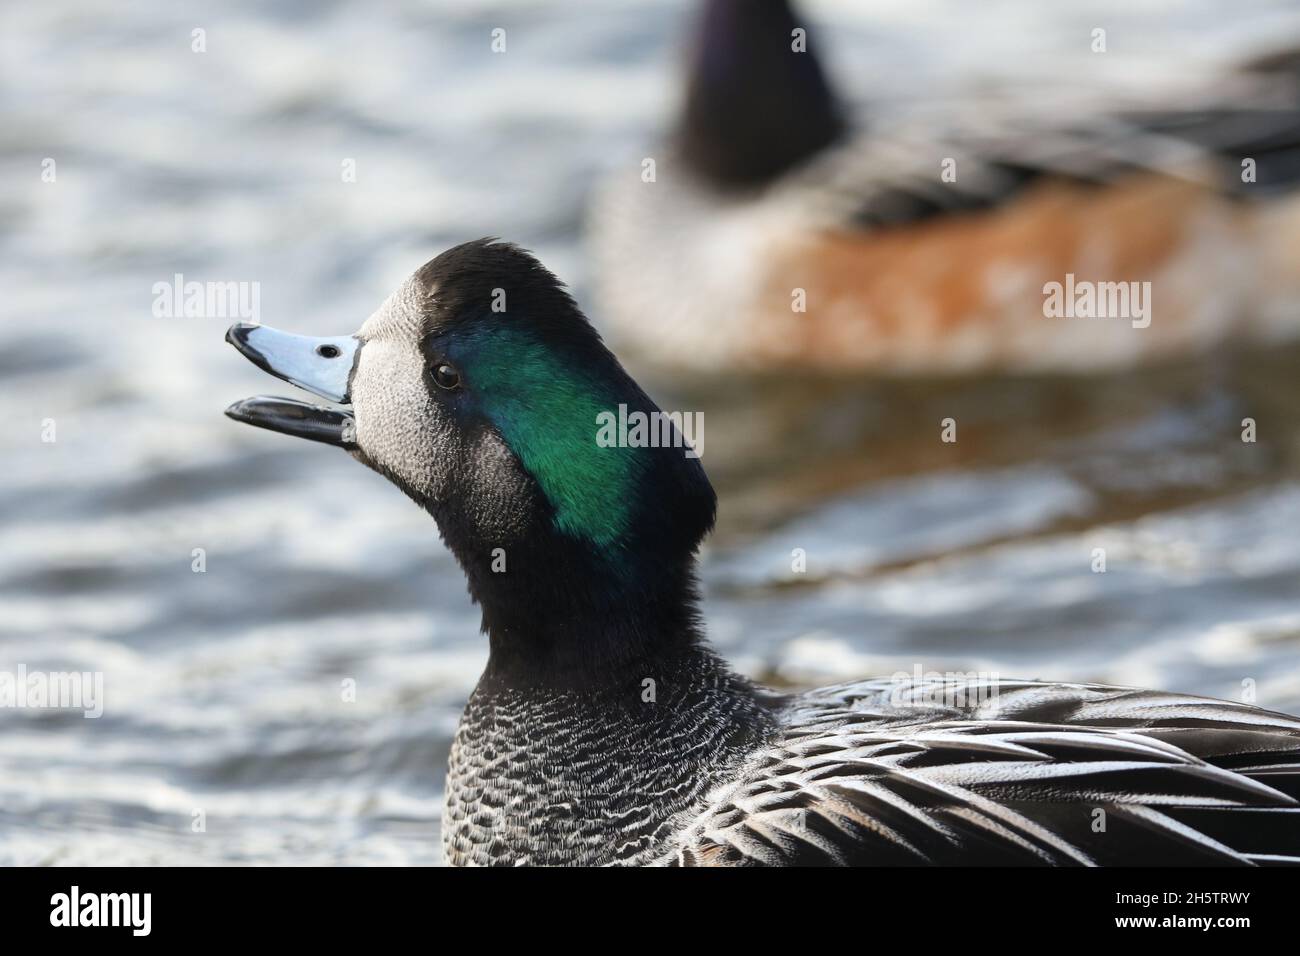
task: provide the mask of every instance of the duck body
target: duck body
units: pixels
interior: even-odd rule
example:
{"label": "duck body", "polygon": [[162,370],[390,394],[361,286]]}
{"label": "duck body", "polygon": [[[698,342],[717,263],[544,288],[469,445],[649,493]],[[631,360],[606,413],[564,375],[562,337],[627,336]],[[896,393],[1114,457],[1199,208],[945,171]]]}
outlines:
{"label": "duck body", "polygon": [[445,858],[455,865],[1199,865],[1300,864],[1300,720],[1243,705],[1135,689],[1025,681],[879,679],[782,696],[739,679],[708,651],[698,650],[668,665],[647,666],[663,696],[647,701],[643,679],[631,676],[600,691],[542,691],[481,684],[470,700],[453,744],[443,822]]}
{"label": "duck body", "polygon": [[[1266,342],[1294,338],[1300,331],[1300,269],[1282,253],[1300,239],[1300,200],[1281,199],[1245,205],[1199,183],[1157,174],[1132,174],[1101,188],[1060,178],[1048,179],[991,209],[868,228],[816,216],[822,196],[808,196],[794,183],[746,201],[714,194],[688,178],[668,183],[674,169],[664,162],[659,184],[619,183],[607,190],[592,230],[598,301],[610,317],[610,334],[646,364],[667,369],[761,372],[794,367],[830,373],[870,372],[882,375],[967,374],[986,372],[1096,372],[1202,353],[1224,342]],[[1133,304],[1109,314],[1049,314],[1052,288],[1098,291],[1118,287]]]}
{"label": "duck body", "polygon": [[647,864],[661,859],[671,842],[706,805],[709,793],[733,780],[741,767],[776,731],[776,715],[750,684],[735,675],[705,649],[692,648],[663,660],[647,661],[595,687],[540,687],[499,680],[489,671],[471,696],[452,745],[443,822],[445,859],[457,865],[548,865]]}
{"label": "duck body", "polygon": [[[614,341],[654,367],[759,372],[792,366],[833,373],[962,374],[981,372],[1094,372],[1205,352],[1224,342],[1265,342],[1300,335],[1300,269],[1289,251],[1300,237],[1300,69],[1293,57],[1262,61],[1222,80],[1224,92],[1180,113],[1059,119],[1010,103],[968,106],[942,118],[853,130],[816,64],[816,37],[803,52],[790,49],[790,30],[804,26],[784,0],[763,5],[707,0],[689,67],[684,105],[672,134],[658,149],[655,181],[645,182],[637,165],[611,177],[594,199],[589,220],[596,300]],[[1075,313],[1051,308],[1051,289],[1066,285],[1104,294],[1116,284],[1144,299]],[[1250,182],[1243,182],[1242,162],[1254,163]]]}
{"label": "duck body", "polygon": [[1107,864],[1300,862],[1300,720],[1251,706],[1149,691],[1027,681],[894,679],[859,682],[795,695],[775,693],[736,675],[708,648],[697,608],[695,552],[714,521],[715,497],[699,459],[680,443],[610,447],[597,441],[601,412],[620,407],[659,411],[603,344],[556,278],[523,249],[490,239],[452,248],[418,270],[353,335],[315,339],[257,326],[235,326],[227,338],[259,367],[329,400],[329,406],[266,396],[236,402],[226,413],[241,422],[342,448],[395,484],[434,518],[481,609],[489,660],[454,735],[442,835],[449,863],[482,865]]}

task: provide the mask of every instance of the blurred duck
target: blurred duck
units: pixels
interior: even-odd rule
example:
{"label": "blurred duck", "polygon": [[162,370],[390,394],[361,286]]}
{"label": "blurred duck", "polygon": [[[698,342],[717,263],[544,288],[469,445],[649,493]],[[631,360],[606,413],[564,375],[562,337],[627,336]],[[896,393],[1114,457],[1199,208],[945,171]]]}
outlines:
{"label": "blurred duck", "polygon": [[851,130],[818,60],[815,36],[797,53],[792,31],[807,27],[785,0],[707,0],[691,59],[684,102],[672,136],[656,159],[653,181],[632,163],[597,196],[590,221],[596,297],[613,340],[651,365],[762,371],[782,367],[906,374],[1018,370],[1093,371],[1202,351],[1225,341],[1284,339],[1300,331],[1300,190],[1300,57],[1290,53],[1251,63],[1216,84],[1216,95],[1198,100],[1196,111],[1130,112],[1070,124],[1035,121],[1032,110],[966,111],[942,129]]}

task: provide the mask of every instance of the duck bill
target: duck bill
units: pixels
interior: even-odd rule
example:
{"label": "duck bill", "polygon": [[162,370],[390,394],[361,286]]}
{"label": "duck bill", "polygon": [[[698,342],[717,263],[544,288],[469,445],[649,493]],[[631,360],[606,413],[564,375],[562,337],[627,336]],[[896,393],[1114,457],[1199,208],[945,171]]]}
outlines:
{"label": "duck bill", "polygon": [[350,411],[312,404],[292,399],[263,396],[256,396],[236,402],[227,408],[225,414],[233,420],[285,434],[349,449],[355,448],[355,421]]}
{"label": "duck bill", "polygon": [[225,339],[257,366],[281,379],[334,402],[348,403],[350,378],[360,350],[360,342],[355,336],[317,337],[297,335],[258,325],[237,322],[228,331]]}
{"label": "duck bill", "polygon": [[[291,334],[263,326],[240,323],[228,329],[226,339],[251,362],[276,377],[336,403],[346,404],[350,402],[349,385],[361,346],[356,336],[314,337]],[[237,421],[286,434],[347,448],[355,447],[355,424],[351,410],[277,397],[257,396],[234,403],[226,411],[227,416]]]}

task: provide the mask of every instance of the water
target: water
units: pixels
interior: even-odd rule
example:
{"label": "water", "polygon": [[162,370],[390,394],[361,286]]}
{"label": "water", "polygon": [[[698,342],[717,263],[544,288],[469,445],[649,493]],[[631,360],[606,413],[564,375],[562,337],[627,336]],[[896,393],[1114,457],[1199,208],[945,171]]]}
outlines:
{"label": "water", "polygon": [[[0,16],[0,290],[0,449],[0,669],[102,671],[107,705],[99,720],[61,711],[0,710],[0,863],[437,863],[441,781],[450,734],[487,651],[460,575],[428,519],[387,483],[334,450],[238,426],[220,415],[229,401],[276,387],[221,341],[228,318],[154,318],[153,284],[173,279],[259,281],[263,321],[318,334],[351,332],[408,272],[448,244],[488,233],[520,240],[586,293],[580,225],[589,182],[640,150],[669,104],[682,3],[257,4],[247,0],[207,10],[182,4],[10,5]],[[704,558],[706,609],[713,640],[745,672],[790,686],[919,668],[1140,684],[1236,698],[1251,687],[1262,705],[1300,712],[1300,390],[1296,349],[1231,354],[1129,377],[847,384],[808,380],[649,382],[666,406],[705,411],[708,466],[723,502],[720,526]],[[1214,4],[1107,5],[1095,16],[1000,4],[973,11],[958,3],[816,4],[832,69],[845,85],[915,110],[976,79],[1051,74],[1036,85],[1063,96],[1161,88],[1183,63],[1215,63],[1274,38],[1296,18],[1280,3],[1247,4],[1222,23]],[[1101,16],[1121,54],[1091,59],[1070,39]],[[938,421],[958,416],[959,442],[938,442]],[[507,55],[487,52],[494,26],[507,28]],[[1239,441],[1244,416],[1259,421],[1258,443]],[[191,52],[193,29],[206,29],[207,53]],[[39,180],[44,157],[56,159],[56,182]],[[357,182],[340,182],[344,160],[356,160]],[[1093,573],[1094,548],[1106,549],[1107,573]],[[805,552],[807,573],[791,573],[793,550]]]}

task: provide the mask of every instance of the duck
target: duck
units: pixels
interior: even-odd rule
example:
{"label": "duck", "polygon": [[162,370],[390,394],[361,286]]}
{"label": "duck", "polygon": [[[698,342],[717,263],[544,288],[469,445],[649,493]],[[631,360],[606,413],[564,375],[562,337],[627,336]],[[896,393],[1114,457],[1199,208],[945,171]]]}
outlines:
{"label": "duck", "polygon": [[1203,355],[1227,344],[1268,345],[1300,334],[1300,266],[1292,253],[1300,233],[1300,55],[1280,53],[1237,65],[1208,92],[1164,107],[1045,116],[1041,92],[1010,90],[930,115],[873,118],[849,111],[820,63],[818,36],[788,0],[705,0],[689,57],[680,110],[670,133],[639,162],[623,161],[594,193],[587,218],[592,294],[610,340],[641,368],[656,372],[762,374],[795,368],[825,375],[920,376],[1103,373]]}
{"label": "duck", "polygon": [[429,514],[463,571],[489,647],[485,668],[464,709],[450,752],[442,825],[444,857],[454,865],[1250,865],[1300,862],[1300,719],[1249,704],[1146,689],[916,672],[797,692],[766,688],[738,674],[709,646],[699,610],[697,551],[714,524],[717,500],[700,459],[677,441],[606,443],[597,440],[602,414],[622,406],[650,415],[662,411],[621,365],[561,282],[527,250],[493,238],[456,245],[419,268],[351,335],[315,338],[248,323],[231,326],[226,340],[263,370],[319,398],[255,396],[235,402],[225,413],[237,422],[334,446],[386,478]]}

